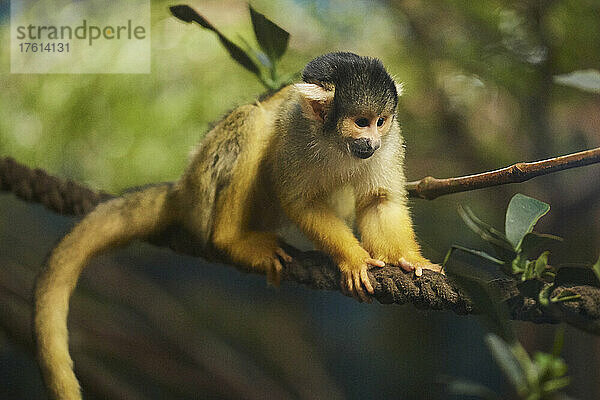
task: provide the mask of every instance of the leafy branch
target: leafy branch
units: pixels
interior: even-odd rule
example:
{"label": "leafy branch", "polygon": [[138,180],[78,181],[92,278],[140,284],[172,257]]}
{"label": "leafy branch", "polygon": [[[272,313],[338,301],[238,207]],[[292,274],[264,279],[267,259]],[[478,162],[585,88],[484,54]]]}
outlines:
{"label": "leafy branch", "polygon": [[289,81],[290,76],[282,77],[277,72],[277,64],[287,49],[289,40],[289,33],[274,23],[249,5],[251,20],[255,35],[261,49],[255,49],[242,38],[246,49],[240,47],[229,39],[218,29],[204,17],[188,5],[176,5],[169,8],[173,16],[184,22],[189,23],[195,22],[202,27],[215,33],[226,50],[235,61],[247,70],[255,75],[268,90],[276,90]]}
{"label": "leafy branch", "polygon": [[[561,266],[549,265],[550,247],[564,239],[557,236],[535,232],[534,227],[540,218],[544,216],[551,208],[548,204],[518,193],[511,200],[507,208],[504,233],[482,221],[468,208],[459,209],[461,216],[467,225],[494,249],[495,254],[491,255],[484,251],[471,249],[458,245],[453,245],[444,259],[443,266],[447,265],[452,255],[457,251],[470,254],[477,260],[476,265],[490,263],[500,268],[502,272],[516,280],[518,289],[524,296],[535,298],[540,307],[545,308],[551,314],[569,302],[582,301],[582,294],[574,287],[582,285],[600,289],[600,257],[594,265],[589,264]],[[579,318],[563,319],[585,330],[596,330],[585,323],[581,324]]]}

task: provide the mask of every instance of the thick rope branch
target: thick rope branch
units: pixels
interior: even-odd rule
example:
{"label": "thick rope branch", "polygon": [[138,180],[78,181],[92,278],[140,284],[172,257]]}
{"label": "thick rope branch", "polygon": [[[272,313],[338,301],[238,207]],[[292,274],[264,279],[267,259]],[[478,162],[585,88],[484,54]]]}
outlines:
{"label": "thick rope branch", "polygon": [[[470,299],[455,286],[445,275],[425,270],[421,278],[393,266],[372,269],[369,273],[375,290],[374,299],[385,304],[412,304],[419,309],[450,310],[461,315],[476,312]],[[93,209],[95,205],[114,196],[104,193],[98,193],[74,182],[61,180],[39,169],[33,170],[9,158],[0,159],[0,189],[14,193],[23,200],[41,203],[51,210],[64,215],[81,216]],[[558,286],[552,289],[551,297],[558,296],[564,289],[582,296],[578,301],[554,304],[550,307],[542,307],[536,299],[527,297],[518,290],[516,281],[509,279],[499,279],[490,283],[498,288],[503,300],[508,304],[512,319],[543,323],[568,322],[600,335],[600,288],[589,286]],[[292,248],[285,248],[294,259],[284,267],[283,279],[307,285],[316,289],[340,291],[338,269],[325,254],[318,252],[302,252]],[[168,247],[177,252],[201,257],[190,234],[178,227],[173,227],[148,240],[154,244]],[[508,168],[540,175],[539,164],[554,171],[573,167],[571,160],[560,157],[548,165],[549,159],[538,163],[523,163]],[[592,163],[586,155],[584,161],[578,161],[584,165]],[[593,157],[598,157],[599,148]],[[580,156],[588,152],[576,153]]]}
{"label": "thick rope branch", "polygon": [[498,170],[460,177],[440,179],[429,176],[407,184],[407,188],[411,197],[431,200],[443,195],[473,190],[512,183],[520,183],[535,177],[573,168],[579,167],[596,163],[600,163],[600,147],[567,155],[534,162],[521,162]]}
{"label": "thick rope branch", "polygon": [[23,200],[42,204],[50,210],[62,215],[70,215],[79,216],[84,215],[93,209],[97,204],[114,196],[103,192],[95,192],[90,189],[70,180],[65,180],[55,177],[40,169],[32,169],[20,163],[9,157],[0,158],[0,190],[11,192]]}

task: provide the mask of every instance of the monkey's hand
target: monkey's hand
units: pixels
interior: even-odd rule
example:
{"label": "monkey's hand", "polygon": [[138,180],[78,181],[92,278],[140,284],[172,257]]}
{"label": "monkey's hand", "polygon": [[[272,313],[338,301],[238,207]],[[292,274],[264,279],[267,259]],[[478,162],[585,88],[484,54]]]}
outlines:
{"label": "monkey's hand", "polygon": [[265,273],[267,277],[267,282],[275,287],[279,286],[282,271],[283,267],[282,262],[287,263],[293,260],[280,246],[280,240],[276,235],[268,232],[254,232],[246,232],[242,237],[235,240],[227,240],[220,244],[220,248],[230,255],[233,261]]}
{"label": "monkey's hand", "polygon": [[370,266],[374,266],[381,267],[385,266],[385,262],[371,258],[366,251],[367,257],[360,258],[358,262],[354,262],[342,261],[338,263],[341,273],[341,279],[340,284],[343,292],[347,295],[355,297],[358,301],[371,303],[371,299],[364,289],[370,294],[374,294],[374,290],[368,276],[367,271]]}
{"label": "monkey's hand", "polygon": [[279,287],[281,278],[281,273],[283,268],[281,261],[288,263],[292,261],[292,257],[287,254],[282,248],[278,247],[275,250],[275,255],[271,258],[269,267],[267,265],[267,282],[275,287]]}
{"label": "monkey's hand", "polygon": [[421,255],[420,247],[416,240],[409,213],[404,202],[391,199],[386,195],[374,195],[370,194],[358,199],[357,218],[358,227],[361,233],[361,245],[372,257],[410,272],[414,271],[416,276],[422,276],[423,268],[443,273],[440,266],[433,263]]}

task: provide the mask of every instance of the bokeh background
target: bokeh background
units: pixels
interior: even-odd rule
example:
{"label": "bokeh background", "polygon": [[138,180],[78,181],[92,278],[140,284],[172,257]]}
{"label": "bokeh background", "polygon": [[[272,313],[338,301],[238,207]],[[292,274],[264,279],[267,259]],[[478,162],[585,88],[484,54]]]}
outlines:
{"label": "bokeh background", "polygon": [[[263,277],[245,274],[227,266],[217,266],[144,244],[135,244],[96,259],[86,272],[74,298],[72,349],[88,398],[444,398],[449,396],[437,382],[443,375],[464,377],[486,384],[508,398],[512,395],[483,343],[483,332],[474,318],[443,312],[420,311],[411,306],[363,305],[337,293],[321,292],[286,283],[278,290],[267,287]],[[290,46],[278,69],[293,74],[318,54],[342,50],[380,58],[395,77],[406,83],[399,114],[406,138],[408,179],[458,176],[600,146],[600,96],[553,83],[553,76],[583,69],[600,69],[600,4],[597,0],[431,1],[254,0],[253,6],[291,33]],[[25,75],[9,73],[9,2],[0,0],[0,156],[11,156],[21,162],[111,193],[154,182],[175,180],[184,168],[190,151],[212,122],[234,107],[254,100],[264,91],[257,79],[232,61],[212,33],[176,21],[167,10],[172,2],[152,1],[152,73],[136,75]],[[551,263],[594,262],[600,253],[600,170],[593,166],[537,178],[529,182],[447,196],[432,201],[412,200],[413,218],[426,255],[438,262],[453,243],[482,248],[481,242],[462,222],[456,211],[458,205],[468,205],[483,219],[501,228],[507,201],[518,191],[549,203],[552,208],[537,229],[564,237],[566,243],[551,255]],[[44,398],[41,380],[33,359],[27,321],[30,285],[47,252],[76,220],[57,216],[37,205],[27,204],[8,194],[0,194],[0,292],[0,397],[6,399]],[[567,327],[564,353],[573,381],[566,393],[581,399],[594,399],[600,391],[600,342],[594,337]],[[254,41],[246,2],[236,0],[187,2],[234,40]],[[555,327],[516,323],[519,336],[529,351],[550,349]]]}

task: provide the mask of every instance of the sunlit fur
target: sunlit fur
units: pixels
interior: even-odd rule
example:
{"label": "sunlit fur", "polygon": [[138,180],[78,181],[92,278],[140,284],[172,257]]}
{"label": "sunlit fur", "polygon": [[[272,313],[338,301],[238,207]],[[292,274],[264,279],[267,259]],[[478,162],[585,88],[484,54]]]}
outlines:
{"label": "sunlit fur", "polygon": [[[293,222],[319,248],[330,254],[342,272],[342,287],[365,300],[363,285],[370,285],[366,273],[367,263],[370,258],[401,265],[406,269],[431,266],[421,255],[414,234],[406,202],[405,181],[403,172],[404,150],[396,115],[397,88],[379,61],[345,53],[336,53],[313,60],[306,68],[305,83],[287,86],[263,101],[237,108],[223,119],[208,133],[194,152],[185,174],[174,184],[151,187],[102,204],[80,221],[52,252],[36,283],[34,324],[40,365],[51,399],[80,399],[80,391],[68,350],[67,314],[70,295],[81,272],[91,257],[102,251],[157,233],[172,225],[180,225],[192,234],[198,247],[207,257],[222,259],[266,274],[271,282],[278,284],[283,263],[290,259],[280,247],[280,241],[274,232],[283,224]],[[346,132],[341,128],[345,119],[363,113],[388,113],[391,117],[381,131],[381,147],[367,159],[358,159],[349,151]],[[356,222],[361,236],[357,238],[333,205],[333,195],[350,192],[349,198],[356,200]]]}

